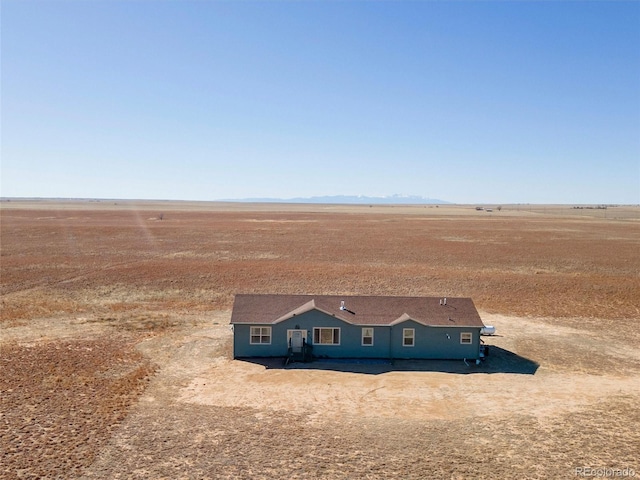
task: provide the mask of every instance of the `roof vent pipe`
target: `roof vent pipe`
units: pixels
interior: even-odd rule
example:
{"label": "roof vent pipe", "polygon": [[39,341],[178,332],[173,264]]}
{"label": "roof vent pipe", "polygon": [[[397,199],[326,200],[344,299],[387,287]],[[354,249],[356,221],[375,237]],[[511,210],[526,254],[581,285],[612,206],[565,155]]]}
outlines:
{"label": "roof vent pipe", "polygon": [[447,299],[445,296],[444,301],[444,305],[448,304],[447,303]]}
{"label": "roof vent pipe", "polygon": [[444,300],[440,299],[439,304],[442,305],[443,305],[443,301]]}
{"label": "roof vent pipe", "polygon": [[341,301],[340,310],[345,310],[345,302],[343,301]]}

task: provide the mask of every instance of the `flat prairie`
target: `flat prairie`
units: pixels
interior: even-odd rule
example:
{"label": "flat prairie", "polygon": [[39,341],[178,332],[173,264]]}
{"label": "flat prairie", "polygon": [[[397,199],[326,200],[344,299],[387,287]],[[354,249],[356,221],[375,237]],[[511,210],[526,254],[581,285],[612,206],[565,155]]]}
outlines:
{"label": "flat prairie", "polygon": [[[168,478],[326,479],[431,478],[572,478],[589,473],[640,475],[640,207],[574,208],[563,206],[504,205],[488,211],[469,206],[362,206],[172,202],[11,200],[0,203],[0,459],[0,478]],[[483,338],[491,353],[479,367],[458,362],[396,362],[392,365],[306,364],[283,368],[279,361],[233,361],[231,350],[230,311],[235,293],[294,293],[472,297],[485,323],[496,326],[498,335]]]}

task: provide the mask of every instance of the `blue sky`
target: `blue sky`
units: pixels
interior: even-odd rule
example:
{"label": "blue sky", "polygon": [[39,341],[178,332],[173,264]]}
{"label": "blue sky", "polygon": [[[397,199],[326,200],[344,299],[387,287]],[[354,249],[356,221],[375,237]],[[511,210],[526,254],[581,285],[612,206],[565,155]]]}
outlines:
{"label": "blue sky", "polygon": [[2,0],[1,196],[209,200],[254,197],[297,197],[346,194],[381,196],[396,194],[419,195],[460,203],[640,203],[640,2],[632,1],[481,1],[271,1],[59,1]]}

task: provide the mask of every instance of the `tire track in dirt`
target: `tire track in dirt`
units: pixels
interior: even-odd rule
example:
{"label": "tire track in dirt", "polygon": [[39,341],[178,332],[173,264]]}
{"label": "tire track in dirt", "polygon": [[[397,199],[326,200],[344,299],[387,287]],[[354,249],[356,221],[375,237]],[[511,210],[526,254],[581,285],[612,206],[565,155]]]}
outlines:
{"label": "tire track in dirt", "polygon": [[[55,281],[44,280],[36,281],[29,285],[23,286],[18,283],[9,285],[15,287],[11,290],[2,292],[2,296],[8,298],[13,294],[23,294],[40,290],[45,288],[79,281],[90,278],[92,276],[124,267],[128,267],[153,262],[156,258],[147,258],[142,260],[136,260],[110,264],[97,268],[88,269],[74,274],[64,278],[53,280]],[[6,285],[3,285],[3,290],[6,290]]]}

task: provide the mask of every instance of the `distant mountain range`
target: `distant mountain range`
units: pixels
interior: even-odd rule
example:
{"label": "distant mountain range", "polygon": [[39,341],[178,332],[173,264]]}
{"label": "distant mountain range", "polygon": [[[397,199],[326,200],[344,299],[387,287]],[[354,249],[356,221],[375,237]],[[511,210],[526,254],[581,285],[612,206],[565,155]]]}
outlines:
{"label": "distant mountain range", "polygon": [[395,195],[380,197],[374,197],[358,195],[343,195],[302,197],[290,198],[286,199],[282,198],[252,198],[225,200],[222,201],[245,202],[268,203],[300,203],[323,204],[390,204],[401,204],[405,205],[410,204],[450,204],[451,202],[414,195]]}

